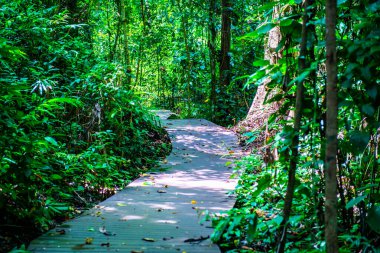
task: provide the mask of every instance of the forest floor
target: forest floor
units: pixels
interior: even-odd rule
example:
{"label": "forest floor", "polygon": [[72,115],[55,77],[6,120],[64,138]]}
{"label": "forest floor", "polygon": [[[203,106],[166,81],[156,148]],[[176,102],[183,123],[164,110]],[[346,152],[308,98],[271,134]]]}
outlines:
{"label": "forest floor", "polygon": [[117,251],[126,252],[220,252],[218,246],[212,243],[209,238],[213,230],[207,214],[228,210],[233,207],[235,200],[228,192],[234,189],[237,181],[230,179],[233,170],[226,166],[226,162],[240,155],[240,148],[236,145],[237,139],[233,132],[205,120],[194,119],[182,120],[166,120],[170,113],[166,111],[157,112],[160,117],[164,126],[169,133],[173,147],[172,153],[162,162],[160,166],[140,177],[123,190],[88,211],[76,219],[66,222],[33,241],[28,248],[31,252],[76,252],[84,250],[95,252]]}

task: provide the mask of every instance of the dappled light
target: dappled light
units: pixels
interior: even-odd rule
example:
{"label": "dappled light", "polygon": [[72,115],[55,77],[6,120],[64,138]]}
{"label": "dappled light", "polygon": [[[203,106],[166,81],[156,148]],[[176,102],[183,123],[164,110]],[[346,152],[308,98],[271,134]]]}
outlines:
{"label": "dappled light", "polygon": [[380,244],[380,0],[206,0],[27,0],[0,0],[0,253],[49,252],[214,253],[295,253],[337,252],[379,253]]}
{"label": "dappled light", "polygon": [[[213,230],[210,217],[213,213],[225,212],[234,206],[235,198],[228,193],[236,186],[236,180],[230,178],[232,171],[226,164],[229,159],[229,154],[236,142],[236,138],[233,133],[205,120],[163,120],[162,123],[169,133],[172,140],[172,153],[161,163],[165,170],[161,172],[146,172],[124,189],[87,212],[82,216],[66,223],[70,225],[70,231],[66,231],[64,235],[52,237],[47,234],[32,242],[29,248],[32,252],[37,252],[45,248],[56,249],[57,245],[62,249],[79,245],[84,238],[91,238],[95,241],[100,241],[106,237],[112,248],[125,252],[135,250],[139,250],[155,252],[160,249],[184,252],[219,252],[219,248],[209,240]],[[83,245],[83,249],[98,248],[95,244]],[[239,153],[239,149],[234,148],[234,152]],[[66,242],[70,237],[70,243]]]}

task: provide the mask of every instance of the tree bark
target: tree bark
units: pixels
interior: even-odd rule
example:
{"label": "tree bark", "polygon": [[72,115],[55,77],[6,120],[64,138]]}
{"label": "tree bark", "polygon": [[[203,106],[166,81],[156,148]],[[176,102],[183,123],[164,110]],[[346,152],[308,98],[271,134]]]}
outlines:
{"label": "tree bark", "polygon": [[183,35],[184,45],[185,43],[186,56],[187,60],[186,61],[186,69],[184,73],[185,78],[186,82],[186,87],[187,93],[186,91],[187,102],[186,100],[187,110],[188,116],[190,116],[191,108],[191,98],[192,92],[190,84],[191,84],[191,77],[192,63],[190,51],[190,48],[188,40],[189,40],[187,30],[187,20],[184,14],[185,13],[186,13],[184,5],[181,0],[178,3],[178,9],[184,11],[181,16],[182,31]]}
{"label": "tree bark", "polygon": [[[126,8],[125,1],[127,0],[120,0],[120,17],[122,22],[122,26],[124,37],[124,61],[126,72],[126,82],[127,86],[130,86],[131,82],[131,72],[130,61],[129,46],[128,35],[129,37],[128,20],[126,14]],[[129,6],[129,4],[126,5]]]}
{"label": "tree bark", "polygon": [[216,37],[217,33],[215,23],[215,18],[216,0],[210,0],[209,3],[209,37],[208,45],[209,49],[210,69],[211,84],[210,103],[212,119],[213,119],[214,112],[216,103],[216,88],[217,84],[216,67]]}
{"label": "tree bark", "polygon": [[136,78],[135,76],[135,86],[137,87],[139,83],[140,72],[143,70],[140,71],[141,61],[142,63],[142,57],[144,49],[144,44],[143,46],[145,35],[146,37],[146,24],[145,9],[145,5],[144,0],[141,0],[140,3],[141,18],[143,26],[143,27],[140,40],[139,43],[139,47],[137,55]]}
{"label": "tree bark", "polygon": [[222,13],[222,17],[221,38],[221,50],[220,75],[220,83],[222,88],[229,86],[231,77],[230,68],[230,55],[229,55],[231,44],[231,11],[232,5],[231,0],[221,0]]}
{"label": "tree bark", "polygon": [[[267,97],[271,97],[279,91],[272,91],[268,90],[267,85],[270,81],[270,77],[267,77],[260,86],[258,86],[256,93],[249,110],[245,119],[237,125],[237,131],[245,133],[246,129],[255,130],[261,129],[262,127],[267,125],[268,118],[280,108],[280,102],[274,102],[270,104],[266,104],[265,101]],[[279,27],[275,27],[270,30],[268,34],[268,38],[265,43],[264,48],[264,59],[269,61],[270,64],[275,64],[282,56],[278,49],[279,44],[282,38],[281,32]],[[259,136],[255,141],[260,147],[264,144],[266,136]],[[277,6],[273,8],[273,15],[272,19],[278,18],[279,14],[279,7]]]}
{"label": "tree bark", "polygon": [[338,253],[337,226],[337,177],[336,179],[337,169],[336,159],[337,153],[338,110],[337,101],[337,66],[336,43],[336,16],[337,0],[326,0],[326,69],[327,73],[326,96],[326,143],[325,166],[325,229],[326,251],[328,253]]}

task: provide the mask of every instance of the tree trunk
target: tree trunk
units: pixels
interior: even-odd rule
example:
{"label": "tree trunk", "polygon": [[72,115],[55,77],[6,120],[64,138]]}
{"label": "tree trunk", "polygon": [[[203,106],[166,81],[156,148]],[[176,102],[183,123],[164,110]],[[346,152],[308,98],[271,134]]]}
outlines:
{"label": "tree trunk", "polygon": [[[120,0],[120,17],[122,21],[122,28],[124,36],[124,63],[126,70],[126,76],[127,74],[126,82],[127,86],[130,86],[131,80],[131,69],[130,64],[129,45],[128,37],[129,33],[128,24],[128,20],[126,14],[126,8],[125,1],[127,0]],[[128,8],[129,4],[127,4]]]}
{"label": "tree trunk", "polygon": [[211,86],[210,101],[211,109],[210,111],[213,119],[214,112],[216,103],[216,87],[217,83],[216,70],[216,37],[217,33],[215,23],[215,18],[216,0],[210,0],[209,3],[209,27],[208,25],[209,31],[209,39],[208,44],[209,50],[210,68]]}
{"label": "tree trunk", "polygon": [[178,3],[178,9],[183,11],[181,18],[182,29],[184,44],[185,44],[186,56],[187,60],[186,61],[186,69],[184,73],[186,84],[186,91],[187,102],[186,100],[187,110],[187,116],[190,116],[191,108],[191,86],[190,88],[191,78],[192,62],[191,58],[189,42],[188,41],[187,24],[187,20],[184,14],[185,12],[186,14],[186,10],[184,6],[180,0]]}
{"label": "tree trunk", "polygon": [[337,168],[336,160],[337,152],[337,138],[338,122],[337,118],[338,114],[337,97],[337,67],[336,44],[336,16],[337,0],[326,0],[326,69],[327,73],[326,96],[326,143],[325,166],[325,193],[326,197],[325,206],[325,228],[326,252],[331,253],[338,253],[337,227],[337,180],[336,176]]}
{"label": "tree trunk", "polygon": [[221,50],[220,75],[220,84],[223,89],[228,86],[229,86],[231,77],[230,68],[230,55],[229,55],[231,44],[231,9],[232,7],[231,0],[221,0],[222,16],[221,39]]}
{"label": "tree trunk", "polygon": [[136,73],[135,84],[136,88],[139,83],[140,70],[140,66],[142,61],[142,57],[144,49],[144,47],[143,43],[145,43],[144,39],[146,35],[146,26],[145,9],[145,5],[144,0],[141,0],[140,3],[141,18],[143,25],[143,27],[141,37],[139,41],[139,47],[137,55],[137,60]]}
{"label": "tree trunk", "polygon": [[[248,130],[257,130],[267,125],[268,118],[279,109],[281,103],[276,102],[269,104],[265,104],[265,100],[267,97],[271,97],[278,91],[269,91],[267,88],[267,84],[271,81],[269,77],[263,81],[263,84],[258,87],[254,98],[247,115],[246,119],[239,123],[236,128],[238,132],[244,132]],[[281,33],[279,27],[275,27],[270,30],[268,34],[268,38],[264,46],[264,59],[269,61],[271,65],[274,64],[282,57],[280,52],[278,52],[278,46],[282,38]],[[273,11],[273,15],[272,19],[278,18],[279,12],[279,7],[274,7]],[[264,144],[265,136],[260,136],[254,141],[260,145]]]}

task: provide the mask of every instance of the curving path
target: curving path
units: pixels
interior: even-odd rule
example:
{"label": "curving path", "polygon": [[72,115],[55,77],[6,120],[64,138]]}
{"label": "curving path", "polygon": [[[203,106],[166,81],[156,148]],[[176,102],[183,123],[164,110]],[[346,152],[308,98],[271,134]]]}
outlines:
{"label": "curving path", "polygon": [[165,252],[187,253],[220,252],[219,248],[208,239],[213,230],[203,214],[207,210],[211,212],[218,212],[232,208],[235,202],[234,198],[226,193],[234,188],[237,183],[229,178],[233,169],[225,167],[226,161],[239,154],[235,136],[232,132],[203,119],[167,120],[171,112],[167,111],[155,111],[162,123],[169,133],[173,146],[172,153],[161,164],[157,171],[146,174],[133,182],[129,186],[74,220],[69,221],[33,241],[28,248],[31,252],[140,252],[148,253]]}

